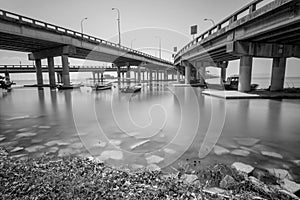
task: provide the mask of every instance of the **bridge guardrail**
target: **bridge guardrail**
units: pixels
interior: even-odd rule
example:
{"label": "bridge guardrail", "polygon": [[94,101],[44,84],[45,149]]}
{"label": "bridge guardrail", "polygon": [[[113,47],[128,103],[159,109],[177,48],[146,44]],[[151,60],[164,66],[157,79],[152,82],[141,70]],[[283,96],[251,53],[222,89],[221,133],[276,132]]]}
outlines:
{"label": "bridge guardrail", "polygon": [[[219,31],[224,28],[229,26],[230,24],[234,22],[248,14],[253,12],[257,10],[260,3],[265,2],[267,2],[267,0],[254,0],[234,13],[217,24],[213,26],[213,27],[201,34],[192,41],[190,42],[186,45],[180,50],[177,53],[174,57],[174,61],[188,49],[192,46],[195,45],[214,33]],[[275,0],[271,0],[273,1]]]}
{"label": "bridge guardrail", "polygon": [[28,24],[42,28],[46,28],[48,30],[57,32],[65,34],[76,38],[81,37],[81,39],[87,40],[87,41],[100,44],[104,44],[110,46],[116,47],[126,51],[140,55],[168,64],[174,64],[172,63],[167,61],[153,56],[133,49],[124,46],[120,46],[117,44],[98,38],[75,31],[58,26],[38,20],[24,16],[19,15],[11,12],[0,9],[0,17],[1,15],[4,19],[5,18],[18,21],[18,22]]}

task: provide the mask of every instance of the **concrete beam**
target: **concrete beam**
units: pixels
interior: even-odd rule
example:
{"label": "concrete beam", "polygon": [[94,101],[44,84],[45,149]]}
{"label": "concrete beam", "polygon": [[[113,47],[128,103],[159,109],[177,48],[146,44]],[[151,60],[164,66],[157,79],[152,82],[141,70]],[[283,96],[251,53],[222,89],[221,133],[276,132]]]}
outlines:
{"label": "concrete beam", "polygon": [[55,57],[65,55],[72,55],[76,54],[76,48],[73,46],[60,46],[60,47],[48,49],[43,50],[29,54],[28,55],[29,60],[44,59],[50,57]]}
{"label": "concrete beam", "polygon": [[291,45],[272,43],[263,43],[251,42],[237,41],[233,41],[235,42],[231,42],[226,45],[226,52],[236,56],[247,56],[258,57],[271,58],[292,57],[296,57],[300,58],[300,45]]}

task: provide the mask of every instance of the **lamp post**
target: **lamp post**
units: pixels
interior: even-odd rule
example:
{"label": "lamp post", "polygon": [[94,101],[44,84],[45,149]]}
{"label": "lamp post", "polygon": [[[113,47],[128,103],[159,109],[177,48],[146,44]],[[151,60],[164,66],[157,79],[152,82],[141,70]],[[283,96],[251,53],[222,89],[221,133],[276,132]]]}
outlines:
{"label": "lamp post", "polygon": [[117,10],[118,16],[117,20],[118,22],[118,30],[119,42],[119,46],[121,46],[121,40],[120,25],[120,12],[118,8],[112,8],[112,10]]}
{"label": "lamp post", "polygon": [[132,41],[131,39],[131,50],[132,48],[133,44],[132,46],[133,42],[134,41],[137,39],[133,39]]}
{"label": "lamp post", "polygon": [[84,20],[85,20],[89,19],[86,17],[82,19],[81,22],[81,32],[83,36],[83,30],[84,32],[83,28],[83,24]]}
{"label": "lamp post", "polygon": [[161,60],[161,37],[157,36],[154,37],[159,39],[159,57]]}
{"label": "lamp post", "polygon": [[208,21],[212,22],[213,26],[215,26],[215,24],[214,20],[209,18],[205,18],[204,21]]}

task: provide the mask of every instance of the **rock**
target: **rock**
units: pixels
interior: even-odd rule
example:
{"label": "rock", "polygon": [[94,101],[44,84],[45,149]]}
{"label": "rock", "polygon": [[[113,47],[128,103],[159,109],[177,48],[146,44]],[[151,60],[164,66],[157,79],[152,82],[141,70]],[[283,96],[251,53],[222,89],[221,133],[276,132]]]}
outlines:
{"label": "rock", "polygon": [[74,152],[74,150],[70,148],[66,148],[64,149],[60,149],[58,153],[58,157],[62,157],[72,155]]}
{"label": "rock", "polygon": [[37,135],[37,133],[31,132],[22,132],[24,133],[20,133],[16,135],[16,138],[27,137],[29,137]]}
{"label": "rock", "polygon": [[50,149],[46,152],[52,153],[56,153],[57,152],[59,148],[57,147],[53,147],[49,148]]}
{"label": "rock", "polygon": [[151,140],[144,140],[142,141],[141,141],[135,144],[130,146],[130,149],[133,150],[140,146],[142,146],[144,144],[149,142]]}
{"label": "rock", "polygon": [[134,170],[136,170],[144,168],[144,166],[143,165],[135,164],[131,164],[131,168]]}
{"label": "rock", "polygon": [[33,139],[32,138],[31,143],[40,143],[44,140],[42,139]]}
{"label": "rock", "polygon": [[218,145],[219,144],[224,147],[227,148],[235,149],[240,147],[239,146],[239,145],[236,144],[235,141],[230,140],[226,139],[227,140],[222,139],[224,140],[218,141]]}
{"label": "rock", "polygon": [[33,146],[25,148],[26,151],[31,152],[29,153],[35,152],[44,148],[44,146],[40,145],[35,145],[37,146]]}
{"label": "rock", "polygon": [[25,116],[19,116],[6,119],[8,121],[16,120],[29,118],[31,116],[27,115],[23,115]]}
{"label": "rock", "polygon": [[294,182],[286,178],[284,179],[283,180],[281,184],[281,187],[286,190],[292,193],[294,193],[300,190],[300,184]]}
{"label": "rock", "polygon": [[245,146],[252,146],[258,143],[260,140],[255,138],[234,138],[235,141],[239,144]]}
{"label": "rock", "polygon": [[109,140],[109,143],[115,146],[119,146],[120,145],[122,141],[120,140],[113,139]]}
{"label": "rock", "polygon": [[277,190],[281,193],[282,193],[289,196],[293,199],[299,199],[299,196],[296,195],[296,193],[294,194],[286,190],[281,189]]}
{"label": "rock", "polygon": [[24,147],[16,147],[9,152],[15,152],[20,151],[24,149]]}
{"label": "rock", "polygon": [[6,139],[6,137],[0,137],[0,142]]}
{"label": "rock", "polygon": [[62,141],[58,141],[57,144],[57,145],[61,146],[65,146],[70,145],[70,143]]}
{"label": "rock", "polygon": [[78,143],[74,143],[68,146],[71,148],[73,148],[78,149],[83,148],[83,144],[80,142],[76,142]]}
{"label": "rock", "polygon": [[108,159],[118,160],[122,160],[123,158],[123,153],[124,152],[115,150],[111,150],[109,151],[105,151],[101,153],[101,158]]}
{"label": "rock", "polygon": [[146,169],[150,171],[161,171],[161,169],[158,165],[154,164],[151,164],[147,166]]}
{"label": "rock", "polygon": [[175,150],[167,148],[164,148],[163,151],[168,154],[174,154],[177,152]]}
{"label": "rock", "polygon": [[52,127],[48,126],[38,126],[39,129],[50,129]]}
{"label": "rock", "polygon": [[51,141],[50,141],[44,144],[44,145],[48,146],[52,146],[56,145],[59,141],[57,140],[53,140]]}
{"label": "rock", "polygon": [[236,149],[230,152],[232,155],[243,156],[245,157],[249,155],[250,153],[251,152],[244,150],[240,149]]}
{"label": "rock", "polygon": [[182,179],[184,183],[189,184],[195,184],[198,179],[198,176],[194,174],[185,174],[181,176],[181,180]]}
{"label": "rock", "polygon": [[217,155],[221,155],[230,153],[231,152],[227,149],[223,147],[216,145],[214,147],[214,153]]}
{"label": "rock", "polygon": [[220,181],[220,185],[219,186],[224,189],[230,188],[229,187],[234,185],[236,181],[235,180],[232,176],[228,175],[227,175]]}
{"label": "rock", "polygon": [[283,159],[283,156],[281,154],[274,152],[265,151],[261,151],[261,153],[262,155],[276,158]]}
{"label": "rock", "polygon": [[213,188],[209,188],[203,189],[203,192],[213,195],[218,195],[227,193],[226,192],[226,190],[216,187],[211,187]]}
{"label": "rock", "polygon": [[104,163],[103,159],[102,161],[101,158],[97,157],[88,156],[90,157],[87,157],[90,161],[100,164]]}
{"label": "rock", "polygon": [[255,168],[250,165],[245,164],[240,162],[236,162],[234,163],[230,166],[238,171],[248,174],[254,170],[254,169]]}
{"label": "rock", "polygon": [[158,163],[164,160],[165,159],[161,157],[156,155],[152,155],[147,157],[146,158],[148,164]]}
{"label": "rock", "polygon": [[300,160],[292,160],[292,162],[299,166],[300,166]]}
{"label": "rock", "polygon": [[262,182],[254,177],[252,175],[251,177],[250,175],[249,180],[254,186],[256,191],[263,191],[263,193],[271,194],[270,193],[272,192],[267,185]]}
{"label": "rock", "polygon": [[19,142],[15,141],[11,141],[9,142],[4,142],[0,143],[0,146],[5,147],[7,149],[13,149],[13,145],[14,146]]}
{"label": "rock", "polygon": [[260,168],[255,167],[253,171],[248,175],[251,176],[252,176],[265,183],[269,185],[276,185],[277,183],[277,178],[270,174],[268,170]]}
{"label": "rock", "polygon": [[276,177],[280,179],[282,179],[286,178],[290,180],[294,180],[293,179],[291,175],[287,170],[283,169],[280,169],[270,168],[266,170],[270,171],[268,172],[271,174]]}
{"label": "rock", "polygon": [[13,158],[17,158],[26,157],[27,159],[27,154],[20,154],[11,156],[9,157]]}
{"label": "rock", "polygon": [[242,146],[240,146],[240,149],[248,151],[256,154],[261,154],[259,152],[250,148]]}
{"label": "rock", "polygon": [[29,128],[22,128],[16,131],[20,132],[27,132],[31,129]]}

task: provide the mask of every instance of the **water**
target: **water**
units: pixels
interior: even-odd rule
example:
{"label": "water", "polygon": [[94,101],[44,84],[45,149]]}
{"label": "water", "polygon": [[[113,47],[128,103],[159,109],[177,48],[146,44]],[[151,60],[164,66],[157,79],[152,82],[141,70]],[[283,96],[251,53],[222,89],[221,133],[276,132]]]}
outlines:
{"label": "water", "polygon": [[[299,147],[300,143],[300,113],[300,100],[272,100],[260,99],[226,100],[203,95],[200,88],[185,88],[173,87],[166,83],[156,83],[152,85],[144,84],[141,93],[133,94],[120,93],[117,84],[112,90],[102,91],[93,91],[88,86],[77,90],[59,91],[48,88],[41,90],[34,88],[18,88],[9,93],[0,92],[0,141],[0,145],[11,151],[17,147],[25,148],[12,153],[17,157],[37,157],[46,154],[63,156],[73,154],[81,156],[93,156],[116,166],[124,165],[135,168],[145,166],[159,167],[176,166],[187,159],[200,161],[204,165],[214,162],[224,162],[230,164],[235,161],[240,161],[255,165],[294,169],[295,165],[291,161],[300,159]],[[231,151],[238,149],[246,150],[249,154],[248,156],[240,156],[229,153],[222,155],[215,155],[213,148],[214,144],[220,145]],[[261,151],[274,152],[280,154],[283,158],[278,158],[262,155]],[[254,144],[241,144],[240,138],[258,139]],[[296,168],[296,173],[300,170]]]}

